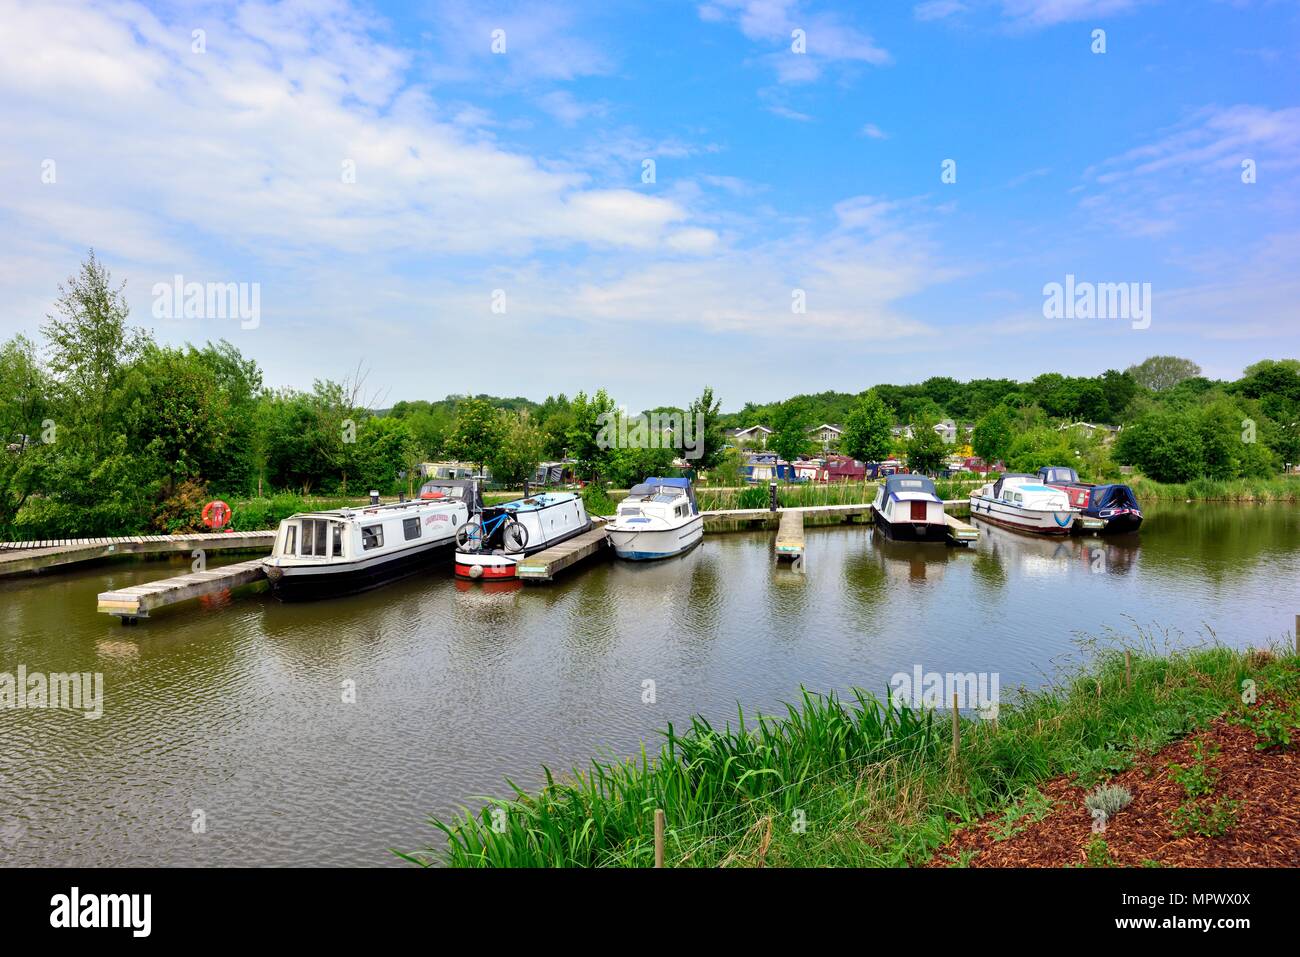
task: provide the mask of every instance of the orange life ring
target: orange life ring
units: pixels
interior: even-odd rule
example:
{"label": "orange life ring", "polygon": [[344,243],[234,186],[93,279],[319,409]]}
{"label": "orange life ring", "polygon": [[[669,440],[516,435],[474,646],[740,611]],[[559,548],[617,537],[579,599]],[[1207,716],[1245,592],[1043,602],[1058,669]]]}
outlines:
{"label": "orange life ring", "polygon": [[202,522],[211,529],[220,529],[228,523],[232,516],[232,510],[224,501],[214,500],[205,505],[202,512]]}

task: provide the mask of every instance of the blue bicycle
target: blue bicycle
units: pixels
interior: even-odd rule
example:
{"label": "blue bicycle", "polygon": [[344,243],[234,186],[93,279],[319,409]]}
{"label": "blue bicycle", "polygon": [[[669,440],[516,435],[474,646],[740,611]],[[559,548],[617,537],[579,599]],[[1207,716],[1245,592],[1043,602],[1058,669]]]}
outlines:
{"label": "blue bicycle", "polygon": [[463,551],[481,551],[499,534],[505,553],[516,553],[524,550],[528,540],[528,529],[519,522],[508,511],[483,521],[479,518],[471,519],[457,530],[456,540],[458,548]]}

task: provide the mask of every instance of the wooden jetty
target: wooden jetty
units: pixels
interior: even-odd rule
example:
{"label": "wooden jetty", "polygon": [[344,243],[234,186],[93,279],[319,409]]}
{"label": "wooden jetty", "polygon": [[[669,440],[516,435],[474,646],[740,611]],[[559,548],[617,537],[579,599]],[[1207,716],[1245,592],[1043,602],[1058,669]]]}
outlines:
{"label": "wooden jetty", "polygon": [[949,514],[945,513],[945,520],[947,524],[947,535],[949,540],[957,544],[963,545],[978,541],[979,537],[979,532],[978,528]]}
{"label": "wooden jetty", "polygon": [[209,552],[234,551],[270,551],[274,543],[276,530],[259,531],[70,539],[0,543],[0,578],[34,573],[122,555],[191,553],[195,548]]}
{"label": "wooden jetty", "polygon": [[805,544],[803,511],[799,509],[787,509],[782,511],[775,542],[777,560],[796,560],[802,558]]}
{"label": "wooden jetty", "polygon": [[516,569],[517,577],[524,581],[544,582],[551,581],[562,571],[608,548],[608,538],[604,528],[606,518],[592,517],[592,527],[589,531],[519,560]]}
{"label": "wooden jetty", "polygon": [[157,581],[99,594],[97,611],[121,618],[124,624],[130,624],[141,618],[147,618],[154,610],[206,595],[253,583],[265,578],[265,568],[260,558],[210,570],[195,572]]}

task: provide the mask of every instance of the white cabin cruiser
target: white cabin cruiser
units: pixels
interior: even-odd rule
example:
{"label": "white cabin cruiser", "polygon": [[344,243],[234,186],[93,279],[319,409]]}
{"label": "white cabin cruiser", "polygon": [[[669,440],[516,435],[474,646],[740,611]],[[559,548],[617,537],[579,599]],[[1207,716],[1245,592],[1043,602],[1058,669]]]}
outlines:
{"label": "white cabin cruiser", "polygon": [[1050,535],[1069,535],[1081,510],[1072,506],[1065,491],[1044,485],[1036,475],[1008,473],[973,492],[970,497],[971,513],[974,517],[1017,530]]}
{"label": "white cabin cruiser", "polygon": [[630,560],[650,560],[670,557],[687,551],[702,539],[704,522],[697,505],[690,480],[682,478],[648,478],[643,482],[633,487],[627,497],[620,502],[616,518],[606,526],[608,537],[618,557]]}
{"label": "white cabin cruiser", "polygon": [[592,526],[583,499],[578,494],[569,492],[554,493],[546,492],[483,509],[456,534],[455,573],[457,577],[485,581],[495,581],[517,578],[516,567],[519,559],[550,547],[586,531]]}
{"label": "white cabin cruiser", "polygon": [[933,481],[925,476],[905,473],[889,475],[879,487],[872,508],[874,522],[890,537],[899,540],[938,543],[947,543],[947,522],[942,499],[938,496]]}
{"label": "white cabin cruiser", "polygon": [[351,508],[296,514],[280,522],[271,556],[262,560],[275,595],[285,600],[317,599],[364,591],[414,573],[451,553],[458,530],[470,519],[473,491],[472,483],[445,482],[440,485],[451,486],[435,499],[382,504]]}

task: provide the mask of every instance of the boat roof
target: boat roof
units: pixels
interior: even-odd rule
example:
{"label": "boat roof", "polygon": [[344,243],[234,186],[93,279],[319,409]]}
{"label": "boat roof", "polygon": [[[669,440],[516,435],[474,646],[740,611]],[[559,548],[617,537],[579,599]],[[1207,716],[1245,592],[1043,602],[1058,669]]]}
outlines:
{"label": "boat roof", "polygon": [[492,509],[516,512],[524,512],[542,509],[563,502],[575,500],[579,497],[576,493],[564,492],[554,493],[546,492],[492,506]]}
{"label": "boat roof", "polygon": [[902,492],[919,492],[937,495],[934,483],[931,479],[925,476],[908,473],[888,475],[885,479],[885,491],[887,495],[893,495]]}
{"label": "boat roof", "polygon": [[437,500],[426,500],[414,499],[403,502],[394,502],[371,505],[350,506],[336,509],[318,510],[293,514],[284,520],[308,518],[343,520],[363,519],[368,516],[382,516],[388,513],[397,513],[411,509],[422,509],[450,507],[456,507],[465,503],[455,499]]}
{"label": "boat roof", "polygon": [[648,477],[644,482],[638,483],[629,490],[629,496],[642,496],[654,494],[656,489],[663,487],[679,489],[689,492],[691,488],[691,480],[684,478],[672,478]]}

